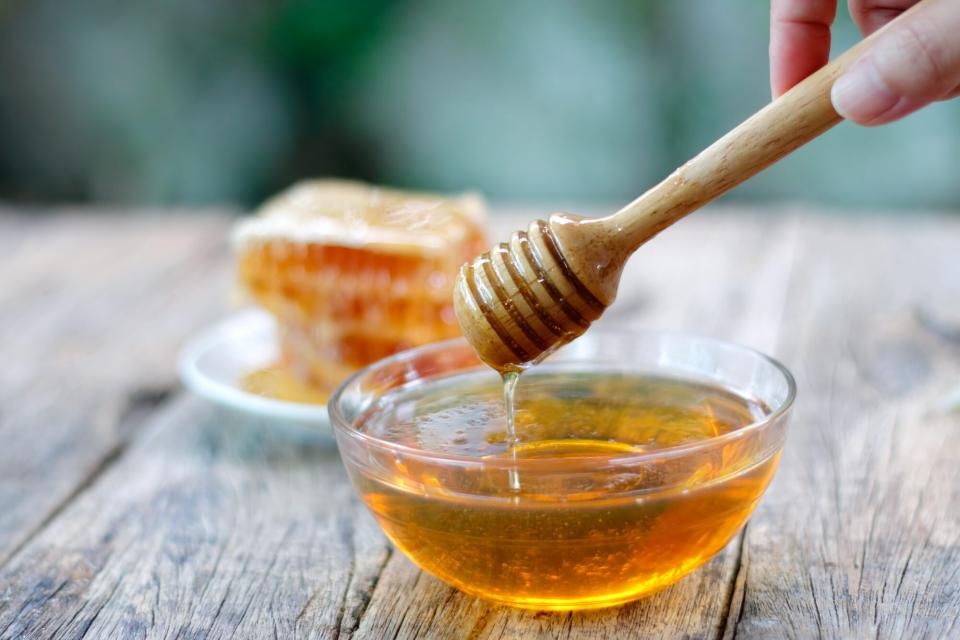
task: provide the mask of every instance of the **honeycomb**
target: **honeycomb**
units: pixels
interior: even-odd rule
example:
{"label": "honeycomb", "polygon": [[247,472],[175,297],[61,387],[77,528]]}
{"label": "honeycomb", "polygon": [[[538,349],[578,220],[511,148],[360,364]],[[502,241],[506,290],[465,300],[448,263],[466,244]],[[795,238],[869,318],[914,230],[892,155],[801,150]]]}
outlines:
{"label": "honeycomb", "polygon": [[482,227],[483,202],[472,194],[451,198],[430,194],[405,192],[346,181],[315,180],[297,184],[264,204],[255,217],[241,222],[234,232],[240,289],[278,319],[282,368],[323,394],[329,394],[350,372],[400,350],[460,335],[452,305],[452,292],[459,266],[484,250],[487,244]]}

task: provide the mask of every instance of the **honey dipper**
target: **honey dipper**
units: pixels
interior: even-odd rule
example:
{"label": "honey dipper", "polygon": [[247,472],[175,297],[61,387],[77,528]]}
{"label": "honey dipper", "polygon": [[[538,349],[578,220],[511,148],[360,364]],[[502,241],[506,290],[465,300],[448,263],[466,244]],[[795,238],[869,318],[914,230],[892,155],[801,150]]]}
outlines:
{"label": "honey dipper", "polygon": [[[554,213],[547,221],[539,220],[461,268],[454,293],[455,311],[464,335],[484,362],[501,371],[522,370],[583,333],[614,300],[624,263],[644,243],[670,225],[749,178],[840,122],[842,118],[833,108],[830,95],[833,82],[853,64],[884,28],[862,41],[750,117],[655,186],[613,215],[592,219],[565,213]],[[930,3],[924,0],[913,8]]]}

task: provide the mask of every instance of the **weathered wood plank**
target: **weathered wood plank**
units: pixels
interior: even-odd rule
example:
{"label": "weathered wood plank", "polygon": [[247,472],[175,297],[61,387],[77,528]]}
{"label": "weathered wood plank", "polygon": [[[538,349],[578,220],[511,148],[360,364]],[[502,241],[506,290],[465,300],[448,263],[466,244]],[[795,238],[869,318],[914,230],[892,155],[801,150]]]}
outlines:
{"label": "weathered wood plank", "polygon": [[225,296],[226,217],[220,215],[195,218],[122,216],[89,213],[85,215],[0,215],[0,274],[0,360],[0,485],[0,565],[77,492],[117,456],[135,430],[139,419],[176,386],[172,359],[181,340],[220,312]]}
{"label": "weathered wood plank", "polygon": [[779,355],[794,370],[799,384],[799,403],[778,476],[748,527],[740,598],[743,602],[735,636],[747,638],[960,637],[960,413],[948,410],[943,400],[960,382],[960,340],[944,325],[932,328],[923,318],[960,318],[960,220],[922,217],[909,220],[808,220],[803,227],[795,277],[790,289]]}
{"label": "weathered wood plank", "polygon": [[[948,637],[957,632],[960,489],[956,468],[958,417],[938,403],[960,380],[960,348],[948,323],[960,298],[960,232],[957,221],[837,221],[700,214],[649,245],[628,269],[621,297],[603,324],[697,331],[777,350],[801,382],[801,401],[780,472],[747,531],[742,562],[737,540],[713,562],[662,594],[617,610],[574,614],[540,614],[493,607],[450,589],[394,554],[354,497],[330,448],[214,411],[199,400],[179,399],[152,413],[153,397],[135,390],[165,389],[172,378],[173,344],[217,312],[226,281],[221,222],[185,222],[179,231],[146,226],[166,235],[155,247],[129,228],[116,265],[131,267],[139,255],[163,265],[145,274],[148,294],[94,252],[81,253],[76,263],[93,267],[99,286],[48,262],[80,242],[56,225],[9,244],[8,258],[30,286],[0,287],[0,326],[26,321],[33,346],[0,335],[0,354],[38,355],[40,378],[0,371],[0,438],[14,447],[0,452],[1,504],[11,504],[16,518],[0,512],[0,531],[40,531],[21,540],[0,574],[0,637],[286,637],[517,638],[720,637],[858,637],[863,635]],[[65,481],[49,479],[21,459],[55,463],[58,447],[67,452]],[[77,364],[102,354],[106,369],[79,378]],[[44,295],[49,295],[61,323],[44,320]],[[10,409],[9,399],[22,397],[36,405]],[[40,516],[21,505],[39,495]],[[136,429],[141,433],[126,451],[129,436],[115,434]],[[155,343],[137,331],[156,326]],[[18,499],[11,488],[35,487]],[[190,231],[193,224],[212,225],[206,232]],[[500,233],[517,221],[499,220]],[[40,384],[48,374],[57,387]],[[120,223],[104,220],[99,231]]]}
{"label": "weathered wood plank", "polygon": [[388,555],[387,545],[371,519],[360,510],[333,449],[324,441],[290,438],[290,434],[215,411],[200,401],[184,397],[157,415],[130,451],[29,543],[0,573],[0,638],[47,637],[191,637],[195,638],[336,637],[341,627],[353,625]]}
{"label": "weathered wood plank", "polygon": [[[722,632],[739,556],[738,539],[711,564],[658,597],[617,610],[571,615],[545,615],[494,607],[462,595],[418,571],[405,559],[394,553],[351,493],[335,455],[314,443],[292,441],[287,433],[244,424],[188,399],[161,413],[146,435],[37,535],[0,572],[0,637],[106,637],[123,634],[139,637],[390,637],[460,637],[472,628],[474,637],[622,637],[624,633],[716,637]],[[772,286],[789,275],[778,238],[789,236],[790,225],[782,220],[760,221],[747,232],[727,230],[728,221],[706,218],[677,230],[627,281],[639,296],[638,325],[679,327],[723,334],[748,325],[759,310],[728,298],[745,300],[750,284]],[[691,282],[684,291],[672,291],[681,280],[666,280],[655,270],[659,261],[673,260],[674,252],[700,252],[705,258],[668,266],[686,270]],[[716,240],[726,234],[748,248],[737,261],[723,261]],[[685,313],[695,299],[727,308],[717,313]],[[508,230],[516,223],[503,219],[499,224]]]}

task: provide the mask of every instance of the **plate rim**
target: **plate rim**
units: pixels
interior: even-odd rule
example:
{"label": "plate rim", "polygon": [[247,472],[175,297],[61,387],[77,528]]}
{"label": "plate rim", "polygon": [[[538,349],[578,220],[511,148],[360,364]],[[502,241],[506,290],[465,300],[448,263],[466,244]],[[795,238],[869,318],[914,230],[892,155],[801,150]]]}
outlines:
{"label": "plate rim", "polygon": [[326,404],[320,405],[308,404],[263,397],[243,390],[235,384],[229,384],[215,379],[204,373],[199,365],[200,358],[209,351],[225,342],[238,340],[238,336],[228,334],[243,327],[241,334],[264,329],[266,324],[276,328],[276,321],[269,313],[259,308],[253,307],[233,312],[212,325],[202,330],[188,341],[180,350],[177,367],[179,376],[185,387],[197,395],[218,404],[244,413],[266,418],[280,419],[312,424],[329,428],[329,416]]}

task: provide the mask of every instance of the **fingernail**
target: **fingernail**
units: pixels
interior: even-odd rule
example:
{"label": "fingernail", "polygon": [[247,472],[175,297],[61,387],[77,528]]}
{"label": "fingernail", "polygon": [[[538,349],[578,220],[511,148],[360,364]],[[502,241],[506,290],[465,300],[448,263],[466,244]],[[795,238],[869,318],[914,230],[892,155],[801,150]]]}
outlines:
{"label": "fingernail", "polygon": [[834,83],[831,92],[832,103],[837,112],[846,119],[862,124],[869,124],[896,108],[903,99],[891,91],[882,80],[868,54],[859,60]]}

